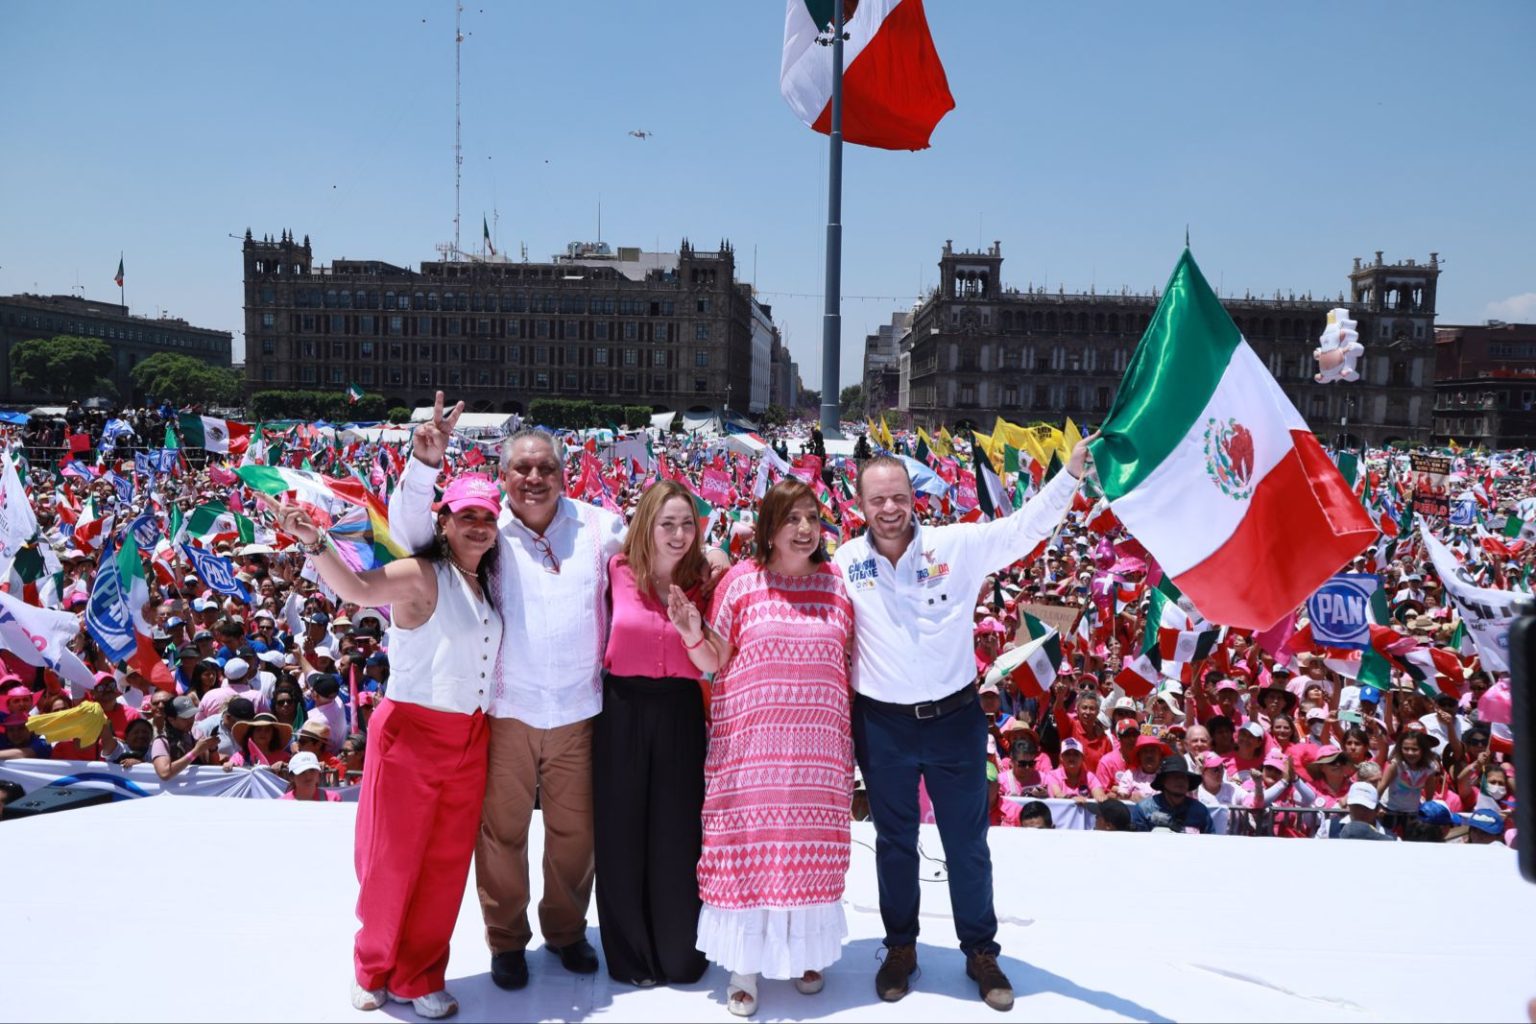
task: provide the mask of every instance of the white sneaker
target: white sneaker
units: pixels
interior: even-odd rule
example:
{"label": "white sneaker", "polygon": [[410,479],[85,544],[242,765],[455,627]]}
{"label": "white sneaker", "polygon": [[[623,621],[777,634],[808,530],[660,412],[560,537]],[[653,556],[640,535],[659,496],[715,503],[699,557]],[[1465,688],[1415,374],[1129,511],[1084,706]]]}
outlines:
{"label": "white sneaker", "polygon": [[362,986],[354,980],[351,996],[351,1003],[355,1010],[368,1011],[376,1010],[382,1007],[386,1000],[386,990],[382,988],[370,990]]}
{"label": "white sneaker", "polygon": [[458,1001],[446,989],[419,997],[413,998],[400,997],[392,993],[387,994],[390,1000],[399,1003],[410,1003],[415,1013],[424,1019],[441,1019],[457,1013],[459,1009]]}

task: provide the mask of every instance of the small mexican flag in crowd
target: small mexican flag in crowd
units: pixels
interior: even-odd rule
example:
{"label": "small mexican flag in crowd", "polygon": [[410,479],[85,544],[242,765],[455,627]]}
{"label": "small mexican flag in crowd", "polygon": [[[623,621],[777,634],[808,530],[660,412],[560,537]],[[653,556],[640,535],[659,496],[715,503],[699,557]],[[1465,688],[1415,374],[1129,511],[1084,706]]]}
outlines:
{"label": "small mexican flag in crowd", "polygon": [[355,383],[348,383],[346,390],[346,395],[347,399],[350,404],[355,404],[361,400],[364,396],[364,390]]}
{"label": "small mexican flag in crowd", "polygon": [[248,446],[251,430],[249,425],[213,417],[190,414],[179,414],[179,426],[186,445],[193,447],[201,447],[208,451],[223,454],[242,454]]}

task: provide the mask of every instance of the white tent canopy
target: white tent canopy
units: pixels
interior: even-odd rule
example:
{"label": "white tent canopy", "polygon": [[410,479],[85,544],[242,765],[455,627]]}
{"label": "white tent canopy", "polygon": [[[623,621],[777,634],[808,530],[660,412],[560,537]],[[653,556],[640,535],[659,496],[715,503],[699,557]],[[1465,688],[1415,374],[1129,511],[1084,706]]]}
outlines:
{"label": "white tent canopy", "polygon": [[[520,419],[513,413],[475,413],[466,411],[460,415],[457,426],[458,431],[475,436],[495,436],[509,434],[517,425]],[[411,423],[429,422],[432,418],[434,411],[432,405],[415,408],[411,415]]]}
{"label": "white tent canopy", "polygon": [[670,431],[677,414],[676,412],[654,413],[651,418],[651,428],[662,431],[664,433]]}
{"label": "white tent canopy", "polygon": [[725,448],[731,452],[751,456],[760,455],[767,446],[763,441],[750,435],[742,434],[729,434],[715,441],[715,446]]}

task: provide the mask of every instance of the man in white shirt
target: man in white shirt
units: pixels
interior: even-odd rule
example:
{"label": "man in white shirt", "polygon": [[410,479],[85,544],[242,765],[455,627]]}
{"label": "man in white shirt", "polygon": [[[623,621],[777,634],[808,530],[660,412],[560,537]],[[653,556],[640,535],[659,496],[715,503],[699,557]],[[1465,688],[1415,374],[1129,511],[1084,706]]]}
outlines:
{"label": "man in white shirt", "polygon": [[925,783],[944,847],[957,935],[983,999],[996,1010],[1012,1008],[1012,985],[999,968],[988,832],[986,758],[987,722],[976,699],[972,619],[976,593],[985,577],[1028,555],[1052,533],[1069,507],[1087,457],[1086,441],[1073,450],[1069,466],[1015,513],[990,523],[923,527],[913,519],[913,489],[904,463],[886,455],[866,462],[859,473],[858,496],[867,531],[838,549],[835,556],[855,611],[853,738],[877,832],[877,869],[887,957],[876,977],[877,995],[889,1002],[905,996],[915,966],[919,911],[918,850],[918,783]]}
{"label": "man in white shirt", "polygon": [[[477,886],[492,956],[492,982],[505,989],[523,988],[529,980],[524,950],[530,941],[527,842],[536,793],[545,825],[544,888],[539,908],[540,927],[548,949],[573,973],[595,973],[597,954],[584,935],[594,875],[591,758],[592,718],[602,709],[601,668],[607,629],[607,565],[621,549],[625,530],[622,518],[600,508],[563,497],[563,462],[555,439],[541,430],[520,430],[501,446],[500,480],[508,502],[499,519],[498,562],[491,589],[504,626],[501,647],[494,659],[485,655],[485,675],[492,688],[488,782],[475,858]],[[437,393],[433,419],[415,428],[412,457],[389,502],[390,531],[410,550],[418,549],[433,541],[433,485],[463,402],[444,415],[442,392]]]}

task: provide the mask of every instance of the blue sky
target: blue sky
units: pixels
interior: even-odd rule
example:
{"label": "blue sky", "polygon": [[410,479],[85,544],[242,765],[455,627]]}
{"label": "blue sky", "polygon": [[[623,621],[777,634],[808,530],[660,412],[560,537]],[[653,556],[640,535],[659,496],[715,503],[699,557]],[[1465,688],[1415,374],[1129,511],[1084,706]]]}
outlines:
{"label": "blue sky", "polygon": [[[958,104],[922,154],[846,149],[844,294],[844,316],[842,382],[856,380],[863,336],[934,283],[940,247],[1002,241],[1006,283],[1142,291],[1163,285],[1189,224],[1195,257],[1223,292],[1337,294],[1354,257],[1442,258],[1441,323],[1536,319],[1536,116],[1535,5],[1527,0],[1471,3],[1121,3],[928,0],[928,16]],[[0,294],[34,290],[115,299],[111,277],[124,250],[131,307],[237,331],[243,326],[239,240],[242,232],[310,234],[318,259],[380,258],[415,266],[453,235],[453,37],[451,0],[121,4],[10,0],[0,7]],[[797,123],[777,92],[784,5],[776,0],[538,4],[468,0],[463,51],[463,246],[471,249],[494,208],[499,248],[544,259],[571,240],[595,238],[600,201],[604,241],[672,250],[684,235],[703,248],[731,238],[742,279],[757,278],[811,387],[819,384],[826,140]]]}

